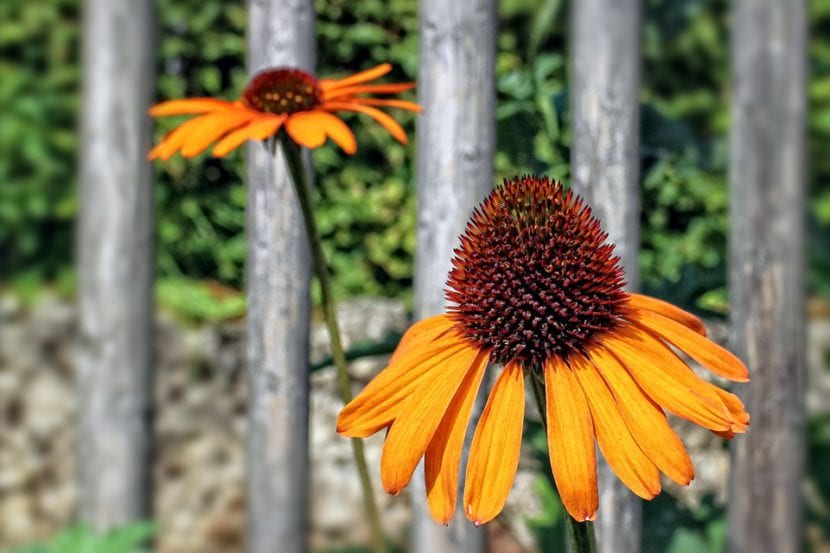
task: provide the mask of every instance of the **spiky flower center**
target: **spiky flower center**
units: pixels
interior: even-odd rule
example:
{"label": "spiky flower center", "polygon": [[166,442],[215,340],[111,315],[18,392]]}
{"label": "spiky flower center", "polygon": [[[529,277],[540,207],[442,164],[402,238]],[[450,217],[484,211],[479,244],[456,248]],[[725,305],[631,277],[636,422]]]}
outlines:
{"label": "spiky flower center", "polygon": [[263,112],[279,114],[292,114],[297,112],[310,110],[321,103],[321,92],[317,79],[307,72],[292,68],[274,68],[264,70],[256,74],[250,81],[243,91],[242,100],[248,107]]}
{"label": "spiky flower center", "polygon": [[546,177],[522,177],[508,181],[492,192],[474,212],[461,239],[449,278],[446,294],[451,303],[450,314],[470,340],[491,350],[491,359],[503,363],[516,360],[537,369],[553,356],[566,360],[573,352],[582,352],[599,335],[619,326],[627,304],[623,271],[604,232],[588,206],[559,183],[552,182]]}

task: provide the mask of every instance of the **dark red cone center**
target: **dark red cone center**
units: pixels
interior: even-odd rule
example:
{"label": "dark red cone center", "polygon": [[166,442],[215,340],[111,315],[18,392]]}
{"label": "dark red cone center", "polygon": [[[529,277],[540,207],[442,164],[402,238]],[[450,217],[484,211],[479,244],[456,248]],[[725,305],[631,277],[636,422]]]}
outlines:
{"label": "dark red cone center", "polygon": [[522,177],[508,181],[488,195],[475,211],[462,236],[448,281],[446,296],[451,303],[450,314],[472,341],[491,350],[491,359],[503,363],[518,360],[530,367],[542,367],[545,361],[555,356],[565,360],[574,352],[581,352],[600,335],[619,326],[627,301],[623,272],[604,231],[588,206],[559,183],[552,182],[546,177]]}
{"label": "dark red cone center", "polygon": [[308,111],[320,104],[321,92],[318,82],[314,76],[302,70],[291,68],[274,68],[264,70],[256,74],[250,81],[242,93],[242,100],[249,107],[258,111],[277,114],[291,114],[302,111]]}

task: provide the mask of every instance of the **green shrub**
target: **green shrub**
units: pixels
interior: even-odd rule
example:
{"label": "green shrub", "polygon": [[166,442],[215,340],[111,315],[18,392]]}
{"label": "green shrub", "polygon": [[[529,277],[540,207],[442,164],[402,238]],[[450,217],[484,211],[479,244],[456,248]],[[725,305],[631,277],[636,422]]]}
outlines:
{"label": "green shrub", "polygon": [[97,534],[83,525],[74,526],[64,531],[50,541],[42,544],[29,546],[7,552],[8,553],[149,553],[143,546],[154,535],[154,526],[149,523],[136,523],[118,528],[103,534]]}
{"label": "green shrub", "polygon": [[[643,283],[647,288],[688,306],[703,297],[723,298],[727,231],[728,35],[727,0],[647,0],[644,14],[642,114]],[[79,70],[79,0],[40,2],[8,0],[0,5],[0,103],[12,108],[4,111],[0,134],[0,281],[70,281],[72,220],[76,209],[75,188]],[[407,295],[411,287],[415,221],[413,147],[400,146],[382,128],[348,116],[358,138],[359,152],[348,158],[332,146],[315,150],[318,215],[340,297],[362,294]],[[566,9],[562,0],[504,0],[499,3],[500,23],[496,64],[498,83],[496,176],[500,178],[522,172],[541,172],[568,181],[569,133]],[[243,184],[243,154],[239,151],[225,159],[173,160],[155,165],[159,276],[179,284],[191,280],[211,280],[240,290],[244,285],[246,191]],[[237,96],[247,80],[244,61],[246,13],[244,0],[158,0],[158,99],[207,95],[229,98]],[[389,60],[395,64],[394,80],[414,79],[418,72],[417,0],[317,0],[318,73],[338,76]],[[830,180],[830,159],[822,153],[830,139],[830,81],[824,77],[830,69],[830,0],[810,2],[812,31],[810,53],[814,76],[810,86],[811,285],[830,294],[826,273],[830,268],[830,192],[819,184]],[[414,116],[396,113],[413,137]],[[160,138],[176,121],[160,121],[156,134]]]}

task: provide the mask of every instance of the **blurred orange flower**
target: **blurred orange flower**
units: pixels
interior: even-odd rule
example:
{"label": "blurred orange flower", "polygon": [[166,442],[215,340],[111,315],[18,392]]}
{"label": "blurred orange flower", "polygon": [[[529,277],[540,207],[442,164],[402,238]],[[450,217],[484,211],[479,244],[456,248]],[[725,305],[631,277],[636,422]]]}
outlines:
{"label": "blurred orange flower", "polygon": [[217,142],[212,151],[213,156],[222,157],[249,139],[262,140],[274,135],[283,128],[297,144],[310,148],[320,147],[329,137],[350,155],[357,150],[355,137],[343,121],[333,114],[339,112],[357,112],[370,116],[402,143],[408,142],[406,135],[400,124],[377,107],[393,107],[415,112],[421,111],[420,106],[413,102],[391,98],[377,98],[361,96],[365,94],[394,94],[414,88],[415,83],[367,84],[390,72],[393,67],[389,64],[383,64],[342,79],[327,79],[319,80],[309,73],[295,68],[269,68],[252,77],[239,100],[231,102],[212,98],[196,98],[166,101],[151,107],[150,114],[154,117],[198,114],[170,132],[149,154],[150,159],[169,159],[178,151],[185,157],[193,157],[204,151],[210,144]]}
{"label": "blurred orange flower", "polygon": [[706,338],[705,327],[697,317],[660,300],[624,291],[623,270],[596,218],[581,200],[546,178],[526,177],[507,182],[491,193],[474,212],[456,251],[446,293],[451,305],[447,313],[423,320],[408,329],[388,365],[338,416],[338,433],[362,438],[388,428],[380,466],[384,490],[395,495],[408,484],[419,460],[424,456],[427,499],[434,520],[447,525],[455,509],[460,458],[471,411],[488,363],[502,365],[474,434],[467,467],[463,502],[466,516],[478,525],[491,520],[503,509],[519,463],[525,407],[525,373],[534,379],[546,411],[548,450],[555,480],[567,512],[578,521],[593,520],[598,506],[595,442],[618,477],[636,494],[649,500],[660,492],[660,471],[681,485],[689,484],[695,472],[684,446],[668,424],[664,409],[727,438],[746,431],[750,419],[739,398],[701,379],[672,348],[677,348],[720,377],[739,382],[748,380],[748,371],[737,357]]}

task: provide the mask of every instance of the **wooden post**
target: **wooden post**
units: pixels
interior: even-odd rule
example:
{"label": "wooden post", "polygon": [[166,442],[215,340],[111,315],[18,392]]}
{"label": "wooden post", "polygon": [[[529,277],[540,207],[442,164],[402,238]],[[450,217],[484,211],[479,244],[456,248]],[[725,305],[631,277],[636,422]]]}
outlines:
{"label": "wooden post", "polygon": [[739,0],[735,3],[732,55],[734,101],[730,165],[731,206],[730,301],[734,351],[748,364],[752,380],[740,389],[752,419],[749,433],[734,440],[729,509],[729,550],[733,553],[794,553],[802,551],[803,513],[801,491],[805,460],[804,374],[805,370],[805,220],[807,36],[806,5],[805,0]]}
{"label": "wooden post", "polygon": [[[299,206],[281,148],[275,154],[261,143],[249,146],[247,225],[248,250],[247,271],[248,312],[247,358],[248,362],[248,420],[247,443],[248,464],[247,551],[251,553],[301,553],[307,550],[309,472],[308,468],[309,346],[311,257]],[[312,0],[250,0],[249,5],[248,67],[252,74],[268,67],[291,66],[313,71],[315,56],[314,13]]]}
{"label": "wooden post", "polygon": [[[449,2],[445,0],[422,0],[420,8],[421,58],[418,85],[419,102],[426,109],[417,122],[418,246],[415,271],[415,316],[419,319],[445,311],[444,287],[451,264],[452,252],[473,208],[492,187],[495,134],[494,95],[494,62],[496,31],[496,0],[466,0],[462,2]],[[473,527],[464,516],[460,491],[457,512],[449,528],[444,528],[432,520],[425,502],[424,472],[419,468],[411,485],[413,512],[412,553],[484,552],[484,530]]]}
{"label": "wooden post", "polygon": [[84,4],[83,37],[83,103],[81,120],[80,199],[77,233],[79,333],[80,337],[77,361],[79,424],[78,436],[79,498],[80,517],[98,531],[149,517],[152,431],[151,409],[153,348],[152,312],[153,264],[153,218],[152,171],[146,156],[151,146],[151,121],[147,113],[153,97],[155,60],[153,2],[149,0],[86,0]]}
{"label": "wooden post", "polygon": [[[638,0],[582,0],[572,3],[572,154],[572,187],[588,201],[608,232],[625,269],[629,290],[638,287],[639,221],[639,115],[641,6]],[[616,477],[600,455],[599,469],[600,507],[597,517],[598,549],[603,553],[634,553],[640,550],[641,526],[641,503]]]}

